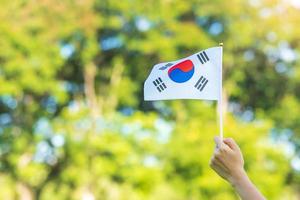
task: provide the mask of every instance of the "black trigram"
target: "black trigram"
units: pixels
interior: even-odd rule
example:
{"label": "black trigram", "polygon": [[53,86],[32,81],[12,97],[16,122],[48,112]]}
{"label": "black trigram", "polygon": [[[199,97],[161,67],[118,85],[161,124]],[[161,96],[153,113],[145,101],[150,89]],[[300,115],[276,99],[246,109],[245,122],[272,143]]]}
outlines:
{"label": "black trigram", "polygon": [[198,80],[194,86],[196,88],[201,91],[202,91],[208,82],[208,79],[204,78],[206,77],[201,76],[199,80]]}
{"label": "black trigram", "polygon": [[203,51],[202,53],[201,51],[198,55],[197,53],[197,57],[202,64],[203,64],[209,61],[209,59],[205,51]]}
{"label": "black trigram", "polygon": [[153,83],[156,87],[159,92],[161,92],[167,88],[165,84],[159,76],[158,78],[153,81]]}
{"label": "black trigram", "polygon": [[173,65],[172,63],[167,63],[167,64],[159,68],[160,70],[164,70]]}

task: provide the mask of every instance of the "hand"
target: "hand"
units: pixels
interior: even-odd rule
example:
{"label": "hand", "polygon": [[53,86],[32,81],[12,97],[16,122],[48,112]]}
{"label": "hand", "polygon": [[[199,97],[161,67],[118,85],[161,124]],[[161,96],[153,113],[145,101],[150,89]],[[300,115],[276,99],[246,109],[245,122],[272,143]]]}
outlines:
{"label": "hand", "polygon": [[244,169],[244,162],[242,154],[240,149],[233,139],[229,138],[222,139],[219,137],[215,137],[216,148],[215,149],[214,154],[211,160],[210,165],[214,171],[216,171],[221,177],[230,182],[240,196],[242,200],[265,200],[264,196],[262,195],[248,177]]}
{"label": "hand", "polygon": [[226,138],[222,140],[220,137],[215,137],[216,148],[215,149],[214,154],[211,159],[210,165],[213,170],[217,172],[221,177],[233,184],[245,176],[247,176],[244,170],[244,160],[241,151],[239,147],[232,138]]}

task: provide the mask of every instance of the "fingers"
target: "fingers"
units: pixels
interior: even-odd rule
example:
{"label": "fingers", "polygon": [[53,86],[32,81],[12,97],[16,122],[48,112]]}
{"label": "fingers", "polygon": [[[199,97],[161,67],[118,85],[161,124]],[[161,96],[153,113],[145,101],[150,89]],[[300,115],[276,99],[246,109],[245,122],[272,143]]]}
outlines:
{"label": "fingers", "polygon": [[219,160],[221,159],[219,159],[215,156],[213,156],[210,161],[210,167],[214,168],[214,166],[218,166],[222,165],[222,162]]}
{"label": "fingers", "polygon": [[221,152],[227,152],[231,150],[229,146],[223,142],[221,138],[218,136],[217,135],[214,139],[214,140],[216,144],[216,150],[219,150]]}
{"label": "fingers", "polygon": [[210,160],[209,166],[210,164],[210,167],[214,169],[219,168],[221,170],[225,170],[226,168],[226,166],[219,160],[214,157]]}
{"label": "fingers", "polygon": [[234,150],[239,149],[239,147],[236,143],[232,138],[226,138],[222,141],[232,149]]}
{"label": "fingers", "polygon": [[216,142],[216,147],[219,148],[221,147],[223,142],[222,141],[220,137],[219,136],[215,136],[214,138],[215,144]]}
{"label": "fingers", "polygon": [[225,159],[232,154],[232,149],[230,149],[230,147],[225,144],[220,147],[222,148],[216,148],[214,152],[213,159],[215,160],[219,160],[217,161],[223,162],[223,160],[227,160]]}
{"label": "fingers", "polygon": [[[209,164],[211,168],[218,172],[228,172],[228,170],[226,164],[224,164],[222,160],[219,158],[215,156],[214,155],[211,159]],[[220,174],[219,174],[219,175],[223,176]]]}
{"label": "fingers", "polygon": [[[232,149],[235,150],[235,149],[239,149],[239,147],[236,143],[232,138],[225,138],[222,140],[219,136],[215,136],[217,137],[214,137],[214,140],[216,144],[217,149],[218,148],[223,148],[221,147],[226,146],[224,147],[228,146]],[[227,145],[224,145],[225,143]]]}

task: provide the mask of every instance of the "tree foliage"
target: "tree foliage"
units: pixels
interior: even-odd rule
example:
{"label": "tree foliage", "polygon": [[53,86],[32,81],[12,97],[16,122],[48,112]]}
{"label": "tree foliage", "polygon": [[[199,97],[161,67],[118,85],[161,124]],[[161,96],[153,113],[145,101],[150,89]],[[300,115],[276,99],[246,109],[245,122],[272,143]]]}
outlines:
{"label": "tree foliage", "polygon": [[56,0],[30,1],[12,1],[2,0],[0,11],[0,128],[0,199],[147,199],[152,200],[179,199],[238,199],[234,191],[209,168],[208,163],[214,147],[212,139],[217,132],[215,104],[211,102],[190,101],[143,102],[143,82],[154,64],[187,56],[195,52],[224,42],[224,90],[227,107],[225,126],[225,135],[236,139],[244,153],[247,170],[251,178],[268,199],[297,199],[299,188],[300,108],[299,32],[299,4],[295,1],[268,0],[198,1],[167,0],[123,1],[110,0],[60,1]]}

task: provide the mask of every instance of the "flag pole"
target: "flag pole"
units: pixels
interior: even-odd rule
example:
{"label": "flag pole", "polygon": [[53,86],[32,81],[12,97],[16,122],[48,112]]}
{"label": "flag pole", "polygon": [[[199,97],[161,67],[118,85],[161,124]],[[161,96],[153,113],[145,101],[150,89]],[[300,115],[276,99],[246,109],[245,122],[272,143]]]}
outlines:
{"label": "flag pole", "polygon": [[223,43],[219,43],[219,46],[222,47],[221,52],[221,61],[220,78],[220,84],[218,105],[219,113],[219,130],[220,138],[223,139],[223,108],[222,101],[223,97],[222,92],[222,81],[223,69],[222,71],[223,65]]}

